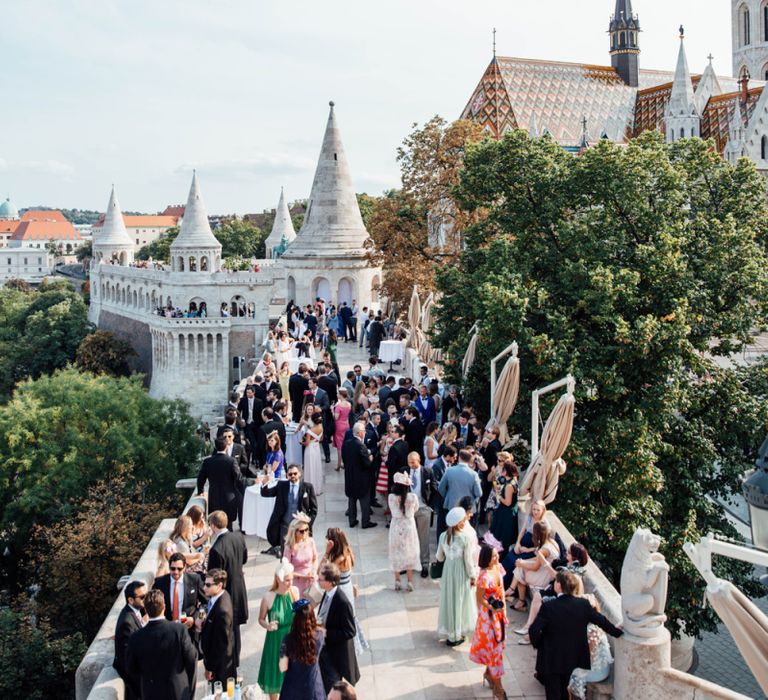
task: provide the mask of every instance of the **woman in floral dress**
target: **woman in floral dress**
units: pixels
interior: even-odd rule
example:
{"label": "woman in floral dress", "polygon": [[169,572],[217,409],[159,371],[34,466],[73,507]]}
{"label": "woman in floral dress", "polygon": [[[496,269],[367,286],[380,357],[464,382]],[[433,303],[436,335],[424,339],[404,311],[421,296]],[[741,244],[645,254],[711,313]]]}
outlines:
{"label": "woman in floral dress", "polygon": [[504,600],[503,573],[496,550],[485,544],[481,548],[479,559],[480,572],[476,584],[476,596],[478,608],[478,615],[469,655],[471,661],[485,666],[484,678],[494,691],[494,698],[507,698],[500,681],[503,674],[503,655],[507,618]]}
{"label": "woman in floral dress", "polygon": [[389,564],[395,578],[395,591],[401,591],[400,572],[405,570],[407,577],[407,591],[413,591],[413,570],[421,568],[419,540],[414,516],[419,506],[418,500],[415,494],[411,492],[411,480],[408,474],[399,472],[394,475],[394,484],[393,491],[388,498],[388,502],[392,517],[389,534]]}

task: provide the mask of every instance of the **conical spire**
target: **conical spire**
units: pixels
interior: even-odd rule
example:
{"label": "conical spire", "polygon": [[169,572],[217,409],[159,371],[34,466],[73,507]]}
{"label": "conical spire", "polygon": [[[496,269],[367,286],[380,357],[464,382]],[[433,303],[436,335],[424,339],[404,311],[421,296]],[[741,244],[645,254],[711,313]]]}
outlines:
{"label": "conical spire", "polygon": [[281,188],[281,193],[278,205],[275,214],[274,222],[270,233],[265,242],[267,257],[270,257],[270,250],[280,244],[283,239],[290,244],[296,237],[295,231],[285,197],[283,188]]}
{"label": "conical spire", "polygon": [[193,249],[208,248],[221,248],[220,244],[211,231],[206,210],[202,198],[196,172],[194,172],[186,206],[179,234],[171,245],[172,251],[181,248]]}
{"label": "conical spire", "polygon": [[739,99],[734,99],[734,111],[729,123],[729,135],[731,140],[743,140],[744,134],[744,126],[742,113]]}
{"label": "conical spire", "polygon": [[667,108],[667,114],[671,116],[688,115],[696,113],[693,85],[692,82],[684,46],[684,35],[683,28],[681,25],[680,30],[680,44],[677,62],[670,99]]}
{"label": "conical spire", "polygon": [[351,255],[364,256],[364,245],[369,236],[363,223],[352,182],[350,171],[334,111],[334,102],[331,101],[327,124],[304,222],[296,238],[284,254],[283,258],[308,257],[347,257]]}
{"label": "conical spire", "polygon": [[104,245],[115,246],[120,246],[133,249],[133,242],[128,233],[126,228],[121,210],[117,197],[114,185],[113,184],[101,232],[96,238],[95,244],[100,246]]}
{"label": "conical spire", "polygon": [[699,114],[703,114],[705,108],[711,97],[722,94],[722,89],[712,64],[713,57],[710,53],[708,57],[708,64],[701,76],[694,92],[696,108]]}

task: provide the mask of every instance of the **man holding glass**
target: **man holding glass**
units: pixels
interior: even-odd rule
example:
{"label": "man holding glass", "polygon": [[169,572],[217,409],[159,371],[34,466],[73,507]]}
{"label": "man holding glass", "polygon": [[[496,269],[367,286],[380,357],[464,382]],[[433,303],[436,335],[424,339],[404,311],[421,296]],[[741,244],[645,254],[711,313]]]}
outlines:
{"label": "man holding glass", "polygon": [[227,581],[227,572],[222,569],[211,569],[205,577],[204,588],[208,596],[207,613],[205,620],[199,619],[194,623],[200,632],[201,648],[204,658],[205,678],[212,683],[218,682],[225,684],[228,678],[235,678],[233,618],[232,600],[225,589]]}

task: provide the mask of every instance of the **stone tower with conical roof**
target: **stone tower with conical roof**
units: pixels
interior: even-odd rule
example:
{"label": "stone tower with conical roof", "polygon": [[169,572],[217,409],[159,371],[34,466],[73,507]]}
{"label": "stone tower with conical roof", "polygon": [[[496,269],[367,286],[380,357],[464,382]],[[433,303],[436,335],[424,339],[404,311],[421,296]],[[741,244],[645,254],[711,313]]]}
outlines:
{"label": "stone tower with conical roof", "polygon": [[688,138],[700,135],[700,115],[697,109],[692,80],[688,66],[684,43],[684,31],[681,25],[680,30],[680,45],[675,73],[670,98],[666,108],[664,120],[667,143],[672,143],[681,138]]}
{"label": "stone tower with conical roof", "polygon": [[171,269],[175,272],[214,272],[220,269],[222,246],[212,233],[206,210],[202,198],[196,173],[194,173],[179,234],[170,246],[171,262]]}
{"label": "stone tower with conical roof", "polygon": [[288,247],[281,259],[286,271],[287,298],[305,304],[319,297],[329,301],[351,303],[354,299],[361,308],[378,301],[376,289],[381,281],[381,269],[370,267],[365,246],[369,236],[362,219],[352,181],[351,174],[334,109],[334,102],[329,102],[330,110],[304,222],[296,238]]}
{"label": "stone tower with conical roof", "polygon": [[134,243],[127,231],[114,186],[113,185],[101,232],[93,241],[93,255],[96,262],[118,264],[125,266],[133,262],[134,258]]}
{"label": "stone tower with conical roof", "polygon": [[284,241],[283,249],[296,239],[296,234],[285,197],[283,188],[281,188],[281,193],[278,205],[275,213],[275,217],[271,231],[265,242],[265,246],[266,250],[265,254],[266,258],[270,259],[274,257],[273,253]]}

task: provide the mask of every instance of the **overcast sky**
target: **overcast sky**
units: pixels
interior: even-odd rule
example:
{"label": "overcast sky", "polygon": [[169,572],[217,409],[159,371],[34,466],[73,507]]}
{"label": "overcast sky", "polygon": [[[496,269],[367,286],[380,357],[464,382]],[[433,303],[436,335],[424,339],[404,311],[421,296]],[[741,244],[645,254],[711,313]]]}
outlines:
{"label": "overcast sky", "polygon": [[[399,183],[395,150],[414,122],[422,123],[435,114],[457,119],[492,56],[491,29],[497,27],[497,54],[609,65],[607,25],[615,0],[389,0],[382,2],[327,0],[25,0],[3,3],[0,132],[0,191],[20,207],[36,205],[104,209],[113,181],[124,209],[153,212],[186,199],[192,168],[196,166],[209,213],[252,212],[274,207],[282,184],[289,198],[307,198],[327,116],[329,98],[334,100],[357,191],[376,194]],[[684,24],[690,70],[701,72],[711,51],[718,75],[731,74],[730,3],[726,0],[633,0],[641,23],[641,67],[674,70],[680,22]]]}

